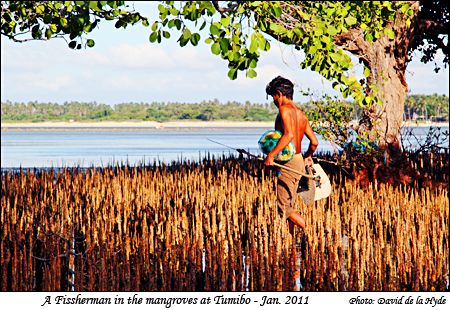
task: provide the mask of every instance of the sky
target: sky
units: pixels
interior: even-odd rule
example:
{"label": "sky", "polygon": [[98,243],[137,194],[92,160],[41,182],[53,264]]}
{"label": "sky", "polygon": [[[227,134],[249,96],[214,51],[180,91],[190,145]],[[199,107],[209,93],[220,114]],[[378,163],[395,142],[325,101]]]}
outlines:
{"label": "sky", "polygon": [[[163,40],[160,44],[150,43],[148,39],[151,29],[140,24],[119,29],[114,28],[114,23],[103,21],[88,37],[95,40],[95,47],[78,50],[71,50],[63,39],[52,39],[48,41],[32,41],[24,43],[15,43],[1,35],[1,101],[24,102],[34,101],[63,103],[67,101],[94,102],[112,105],[127,102],[179,102],[194,103],[216,99],[224,103],[230,101],[260,103],[266,103],[265,87],[270,80],[278,75],[291,79],[295,85],[294,101],[304,102],[310,99],[301,96],[299,91],[308,89],[318,96],[325,94],[338,95],[331,87],[331,83],[317,73],[299,68],[299,63],[303,60],[302,53],[272,40],[270,52],[262,52],[256,70],[258,74],[256,78],[245,78],[245,72],[239,72],[238,80],[229,80],[227,73],[227,62],[210,52],[210,45],[203,43],[204,37],[196,48],[189,44],[181,49],[176,41],[179,36],[173,36],[168,40]],[[438,74],[433,71],[434,63],[422,64],[417,55],[407,67],[407,78],[410,94],[440,94],[449,95],[449,68],[442,68]],[[135,8],[144,15],[157,18],[157,3],[136,3]],[[437,63],[442,65],[443,54],[438,54]],[[355,74],[361,71],[361,65],[355,65]]]}

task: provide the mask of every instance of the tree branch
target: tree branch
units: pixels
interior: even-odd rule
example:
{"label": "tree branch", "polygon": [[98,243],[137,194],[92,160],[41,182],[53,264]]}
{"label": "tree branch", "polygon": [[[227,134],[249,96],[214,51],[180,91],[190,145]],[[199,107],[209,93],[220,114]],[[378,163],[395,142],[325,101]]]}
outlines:
{"label": "tree branch", "polygon": [[237,8],[238,4],[238,3],[233,4],[229,7],[225,8],[224,7],[220,7],[219,2],[220,1],[211,1],[216,10],[222,15],[225,13],[234,11]]}
{"label": "tree branch", "polygon": [[366,42],[363,37],[362,30],[355,28],[350,30],[335,37],[334,36],[334,41],[335,45],[340,47],[344,50],[348,51],[356,56],[362,61],[363,61],[365,65],[368,65],[369,63],[367,56],[366,57],[368,47]]}
{"label": "tree branch", "polygon": [[426,33],[430,35],[436,39],[432,42],[437,45],[444,53],[448,54],[448,45],[445,45],[443,40],[442,39],[438,37],[438,35],[445,34],[447,35],[447,30],[446,25],[443,24],[445,23],[440,23],[430,20],[419,19],[417,22],[417,32],[420,33]]}

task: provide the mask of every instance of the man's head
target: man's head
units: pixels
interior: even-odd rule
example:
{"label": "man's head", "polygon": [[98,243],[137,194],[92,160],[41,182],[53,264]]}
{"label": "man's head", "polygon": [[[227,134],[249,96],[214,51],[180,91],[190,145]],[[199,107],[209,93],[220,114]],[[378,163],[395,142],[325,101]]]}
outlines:
{"label": "man's head", "polygon": [[294,87],[293,83],[289,80],[280,76],[278,76],[272,80],[266,87],[266,93],[271,96],[278,95],[278,90],[283,95],[292,101],[293,97],[293,87]]}

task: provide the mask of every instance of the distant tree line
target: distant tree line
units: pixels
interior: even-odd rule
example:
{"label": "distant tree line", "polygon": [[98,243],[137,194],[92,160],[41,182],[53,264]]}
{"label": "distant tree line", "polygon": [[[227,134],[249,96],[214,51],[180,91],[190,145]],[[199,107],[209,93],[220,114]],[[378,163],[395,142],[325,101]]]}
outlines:
{"label": "distant tree line", "polygon": [[435,120],[448,121],[449,113],[449,97],[444,95],[432,94],[434,95],[412,95],[407,97],[405,105],[405,109],[404,116],[406,120]]}
{"label": "distant tree line", "polygon": [[33,122],[50,121],[128,121],[132,120],[151,121],[199,120],[204,121],[219,120],[262,121],[273,120],[277,112],[275,107],[268,104],[251,104],[249,101],[244,104],[236,102],[221,103],[218,100],[206,101],[196,104],[172,102],[168,103],[160,103],[156,102],[150,103],[123,103],[114,105],[100,104],[93,102],[66,102],[62,104],[52,103],[43,103],[33,102],[23,103],[1,102],[1,121],[29,121]]}
{"label": "distant tree line", "polygon": [[[270,103],[261,104],[248,102],[244,103],[233,102],[221,103],[217,99],[194,104],[174,102],[131,103],[124,103],[113,105],[101,104],[94,102],[66,102],[62,104],[54,103],[44,103],[34,102],[22,103],[6,101],[1,103],[1,121],[28,122],[57,121],[126,121],[134,120],[147,121],[156,121],[160,122],[182,120],[197,120],[206,121],[219,120],[242,121],[273,121],[278,111],[274,105]],[[430,119],[434,117],[448,118],[449,108],[448,96],[442,95],[413,95],[408,97],[405,106],[405,119]],[[321,106],[318,111],[318,103],[313,101],[298,105],[309,115],[316,113],[323,114],[323,109],[334,108],[329,105]],[[361,114],[361,108],[348,102],[342,102],[339,108],[345,107],[344,112],[352,119],[358,119]]]}

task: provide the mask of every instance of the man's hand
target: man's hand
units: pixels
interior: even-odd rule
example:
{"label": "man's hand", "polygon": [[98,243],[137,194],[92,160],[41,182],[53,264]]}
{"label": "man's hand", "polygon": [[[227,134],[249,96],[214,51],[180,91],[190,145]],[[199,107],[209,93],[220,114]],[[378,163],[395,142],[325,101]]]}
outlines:
{"label": "man's hand", "polygon": [[274,159],[273,155],[272,155],[269,153],[266,158],[264,162],[264,165],[267,166],[272,166],[274,163]]}
{"label": "man's hand", "polygon": [[309,157],[305,157],[304,160],[305,166],[309,166],[311,167],[314,163],[311,156],[307,156]]}

